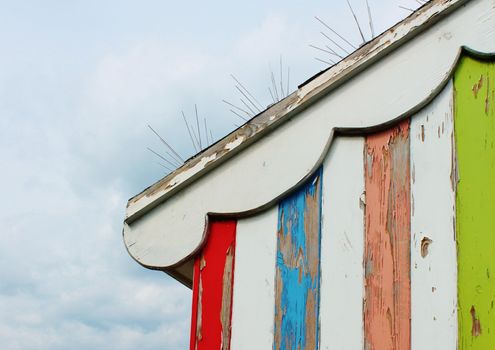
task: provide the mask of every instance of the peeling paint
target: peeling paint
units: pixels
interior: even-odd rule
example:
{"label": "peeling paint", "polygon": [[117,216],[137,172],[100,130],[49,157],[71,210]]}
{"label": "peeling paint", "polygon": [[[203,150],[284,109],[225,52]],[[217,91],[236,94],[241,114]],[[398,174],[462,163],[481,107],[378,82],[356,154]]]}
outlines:
{"label": "peeling paint", "polygon": [[470,312],[472,320],[472,328],[471,333],[473,337],[477,337],[481,335],[481,333],[482,333],[480,320],[478,319],[476,315],[476,311],[474,306],[472,306],[470,310]]}
{"label": "peeling paint", "polygon": [[221,350],[229,350],[230,346],[230,341],[231,327],[230,323],[231,317],[232,293],[232,289],[234,266],[234,248],[233,244],[227,249],[225,264],[222,281],[222,301],[220,315],[221,325],[222,329],[221,346]]}
{"label": "peeling paint", "polygon": [[196,337],[197,341],[194,344],[195,349],[197,349],[197,342],[198,342],[202,340],[202,299],[203,291],[202,280],[200,277],[199,284],[200,282],[198,289],[199,290],[198,294],[198,298],[201,302],[197,304],[198,309],[197,314]]}
{"label": "peeling paint", "polygon": [[479,81],[474,84],[472,88],[473,94],[476,99],[478,95],[478,93],[481,89],[483,85],[483,75],[481,75]]}
{"label": "peeling paint", "polygon": [[428,250],[430,245],[433,241],[427,237],[424,237],[421,242],[421,255],[424,259],[428,254]]}
{"label": "peeling paint", "polygon": [[208,350],[213,349],[228,350],[230,349],[233,277],[234,273],[235,241],[236,221],[215,221],[210,224],[210,234],[208,240],[200,253],[196,258],[194,269],[193,304],[190,350]]}
{"label": "peeling paint", "polygon": [[[365,173],[367,198],[365,232],[365,297],[364,320],[365,342],[370,350],[393,349],[410,350],[410,319],[411,315],[410,304],[410,217],[411,213],[410,184],[409,124],[407,120],[393,129],[372,135],[366,138]],[[373,163],[369,165],[369,159],[373,159]]]}
{"label": "peeling paint", "polygon": [[169,184],[168,187],[172,187],[197,173],[207,166],[210,162],[214,161],[217,157],[216,153],[209,156],[206,156],[202,158],[199,162],[192,167],[181,173],[176,175],[174,178],[174,181]]}
{"label": "peeling paint", "polygon": [[224,149],[230,151],[234,149],[239,146],[243,142],[244,138],[245,137],[241,137],[243,136],[236,138],[234,141],[230,142],[225,145]]}
{"label": "peeling paint", "polygon": [[280,203],[279,210],[275,295],[274,349],[303,350],[317,349],[319,329],[318,325],[320,281],[321,201],[321,179],[322,173],[321,168],[315,176],[306,183],[301,189],[285,199]]}

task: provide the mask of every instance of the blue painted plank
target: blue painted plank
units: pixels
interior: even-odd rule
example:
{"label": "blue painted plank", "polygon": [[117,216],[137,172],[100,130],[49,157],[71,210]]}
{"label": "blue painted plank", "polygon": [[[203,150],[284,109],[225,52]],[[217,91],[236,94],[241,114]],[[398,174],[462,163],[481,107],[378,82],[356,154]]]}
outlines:
{"label": "blue painted plank", "polygon": [[320,263],[321,221],[321,183],[322,169],[320,168],[307,183],[291,195],[280,202],[279,206],[275,294],[275,320],[274,349],[295,350],[318,349],[319,327]]}

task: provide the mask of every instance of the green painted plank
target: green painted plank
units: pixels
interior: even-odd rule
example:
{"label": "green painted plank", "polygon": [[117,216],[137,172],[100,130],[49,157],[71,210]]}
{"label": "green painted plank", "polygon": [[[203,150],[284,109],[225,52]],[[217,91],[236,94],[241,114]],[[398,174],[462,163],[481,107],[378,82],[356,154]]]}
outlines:
{"label": "green painted plank", "polygon": [[495,346],[495,180],[495,64],[476,60],[469,57],[463,57],[454,76],[455,96],[455,127],[458,180],[456,197],[456,228],[458,256],[458,299],[459,349],[495,350]]}

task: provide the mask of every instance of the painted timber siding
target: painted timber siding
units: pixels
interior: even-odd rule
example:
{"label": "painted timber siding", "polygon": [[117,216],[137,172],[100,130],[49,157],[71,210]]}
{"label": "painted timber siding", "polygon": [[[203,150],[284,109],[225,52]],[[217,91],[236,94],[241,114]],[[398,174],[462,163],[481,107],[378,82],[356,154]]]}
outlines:
{"label": "painted timber siding", "polygon": [[219,221],[210,223],[208,239],[200,254],[196,259],[194,269],[193,304],[193,317],[191,327],[191,337],[190,350],[206,350],[215,349],[226,350],[230,349],[231,317],[232,291],[234,268],[236,225],[236,221]]}
{"label": "painted timber siding", "polygon": [[455,94],[455,125],[458,179],[456,201],[456,217],[458,260],[459,335],[459,349],[494,350],[495,343],[495,181],[495,64],[479,61],[469,57],[463,57],[454,78]]}
{"label": "painted timber siding", "polygon": [[277,255],[275,279],[275,300],[274,349],[293,350],[309,350],[318,348],[319,326],[320,255],[321,227],[321,179],[322,173],[321,169],[303,186],[279,204],[277,242]]}
{"label": "painted timber siding", "polygon": [[363,349],[363,321],[364,273],[362,264],[364,251],[364,183],[363,155],[364,137],[337,137],[332,149],[323,164],[322,203],[321,281],[320,314],[320,349],[327,350]]}
{"label": "painted timber siding", "polygon": [[455,162],[454,153],[453,86],[450,82],[438,97],[427,107],[411,119],[410,143],[411,147],[411,300],[411,349],[416,350],[431,350],[446,349],[455,350],[457,346],[457,266],[455,228],[455,190],[451,180]]}
{"label": "painted timber siding", "polygon": [[271,350],[273,346],[273,333],[275,298],[275,264],[276,260],[278,208],[275,206],[264,213],[251,218],[239,220],[237,224],[236,237],[235,269],[233,299],[231,349],[236,350]]}
{"label": "painted timber siding", "polygon": [[371,350],[410,350],[410,180],[410,164],[409,121],[407,120],[389,130],[366,137],[365,155],[365,178],[366,200],[365,233],[365,299],[364,318],[365,348]]}

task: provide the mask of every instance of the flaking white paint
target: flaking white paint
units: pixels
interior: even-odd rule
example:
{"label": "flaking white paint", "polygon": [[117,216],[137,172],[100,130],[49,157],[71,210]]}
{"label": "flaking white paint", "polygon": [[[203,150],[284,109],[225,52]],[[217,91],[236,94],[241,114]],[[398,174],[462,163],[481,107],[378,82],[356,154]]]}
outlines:
{"label": "flaking white paint", "polygon": [[410,137],[411,151],[411,206],[412,210],[411,225],[411,350],[457,349],[457,271],[456,244],[454,228],[455,206],[455,194],[451,182],[453,142],[453,86],[450,82],[443,92],[424,110],[412,117]]}
{"label": "flaking white paint", "polygon": [[228,150],[232,150],[239,146],[243,142],[244,138],[245,137],[240,137],[236,139],[236,140],[225,145],[224,149]]}

